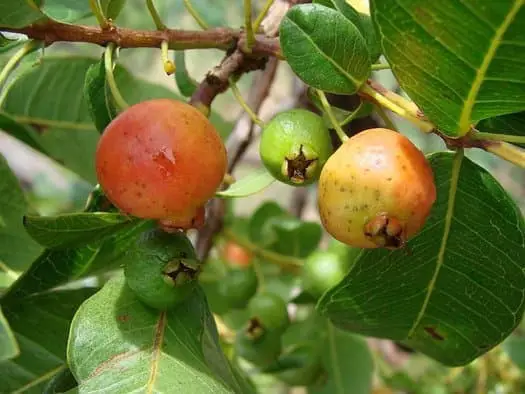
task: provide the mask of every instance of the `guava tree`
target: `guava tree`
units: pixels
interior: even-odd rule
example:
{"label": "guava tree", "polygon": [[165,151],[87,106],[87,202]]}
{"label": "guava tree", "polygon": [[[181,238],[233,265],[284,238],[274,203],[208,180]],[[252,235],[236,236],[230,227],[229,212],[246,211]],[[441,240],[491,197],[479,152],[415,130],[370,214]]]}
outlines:
{"label": "guava tree", "polygon": [[[478,1],[474,0],[264,1],[0,0],[0,129],[32,152],[33,157],[45,157],[76,179],[77,205],[63,204],[49,214],[33,198],[11,162],[0,156],[0,392],[37,393],[231,393],[284,392],[301,385],[308,393],[435,392],[524,392],[525,348],[520,323],[525,305],[525,225],[522,211],[525,186],[525,2],[521,0]],[[268,115],[262,107],[284,82],[296,84],[294,96]],[[213,49],[222,52],[221,59],[197,81],[195,68],[207,62],[191,55]],[[161,60],[154,73],[169,80],[174,89],[145,80],[139,62]],[[220,98],[232,96],[243,110],[235,123]],[[255,169],[239,171],[251,149],[260,158]],[[292,197],[276,193],[261,203],[256,197],[278,186]],[[304,217],[304,204],[314,200],[315,219]],[[512,170],[515,188],[500,175],[501,167]],[[241,214],[245,201],[260,203]],[[196,29],[181,27],[190,18]]]}

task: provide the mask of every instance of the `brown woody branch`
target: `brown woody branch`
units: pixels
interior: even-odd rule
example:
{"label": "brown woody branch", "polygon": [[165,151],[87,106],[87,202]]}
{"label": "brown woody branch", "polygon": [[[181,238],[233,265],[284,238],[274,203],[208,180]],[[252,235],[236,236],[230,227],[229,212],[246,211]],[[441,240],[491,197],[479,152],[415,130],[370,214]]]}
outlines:
{"label": "brown woody branch", "polygon": [[[168,41],[170,49],[180,50],[187,49],[199,49],[214,48],[224,50],[232,49],[245,42],[245,36],[242,30],[238,30],[227,28],[217,28],[200,31],[169,29],[153,31],[132,29],[113,26],[105,29],[93,26],[66,24],[53,21],[48,21],[20,28],[4,27],[0,25],[0,31],[24,34],[33,39],[43,41],[47,46],[57,42],[75,42],[90,43],[105,46],[111,41],[121,48],[136,48],[147,47],[152,48],[159,47],[163,41]],[[256,35],[256,41],[252,51],[252,56],[274,56],[281,57],[278,40],[274,38],[269,38],[264,35]]]}

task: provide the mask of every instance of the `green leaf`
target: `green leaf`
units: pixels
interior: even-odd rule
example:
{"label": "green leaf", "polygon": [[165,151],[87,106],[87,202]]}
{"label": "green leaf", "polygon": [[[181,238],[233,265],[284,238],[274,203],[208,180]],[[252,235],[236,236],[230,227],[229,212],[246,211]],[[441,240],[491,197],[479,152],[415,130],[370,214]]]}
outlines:
{"label": "green leaf", "polygon": [[217,192],[216,196],[224,198],[233,198],[246,197],[258,193],[270,185],[275,181],[274,177],[264,169],[254,172],[239,180],[234,183],[226,190]]}
{"label": "green leaf", "polygon": [[36,130],[29,126],[21,124],[16,121],[11,117],[7,114],[0,112],[0,129],[13,137],[26,144],[30,147],[42,153],[47,154],[41,143],[40,138]]}
{"label": "green leaf", "polygon": [[42,19],[44,16],[35,4],[33,0],[0,0],[0,26],[5,27],[10,27],[14,28],[23,27]]}
{"label": "green leaf", "polygon": [[514,113],[491,118],[485,119],[481,121],[477,124],[476,129],[481,132],[516,135],[521,136],[525,136],[525,111],[521,111],[523,112]]}
{"label": "green leaf", "polygon": [[8,51],[21,45],[27,41],[27,39],[12,39],[7,37],[3,34],[0,31],[0,54],[4,53]]}
{"label": "green leaf", "polygon": [[345,279],[321,298],[317,309],[340,328],[366,335],[400,341],[448,366],[464,365],[491,349],[509,335],[521,320],[525,304],[525,224],[521,212],[508,194],[488,172],[460,154],[441,153],[430,156],[437,187],[437,200],[423,230],[408,242],[408,250],[366,250],[360,255]]}
{"label": "green leaf", "polygon": [[102,0],[100,1],[102,8],[103,12],[106,17],[114,21],[118,16],[122,10],[122,9],[126,3],[126,0]]}
{"label": "green leaf", "polygon": [[272,244],[276,241],[276,235],[273,230],[272,227],[275,220],[272,220],[286,215],[285,211],[276,203],[271,201],[262,204],[256,209],[252,216],[248,225],[248,231],[249,237],[252,241],[264,246]]}
{"label": "green leaf", "polygon": [[372,381],[374,369],[374,362],[371,353],[365,340],[357,336],[345,332],[338,329],[327,321],[324,330],[325,335],[322,347],[324,351],[322,356],[324,368],[327,374],[327,379],[325,383],[321,385],[317,384],[308,388],[308,394],[367,394],[372,392]]}
{"label": "green leaf", "polygon": [[361,31],[366,41],[372,63],[374,63],[379,59],[382,54],[382,49],[376,32],[371,18],[368,14],[359,13],[362,29]]}
{"label": "green leaf", "polygon": [[361,24],[361,19],[358,11],[357,11],[345,0],[314,0],[313,3],[322,5],[329,8],[336,10],[344,16],[358,28],[361,34],[363,30]]}
{"label": "green leaf", "polygon": [[0,366],[3,361],[11,359],[17,356],[20,352],[19,346],[8,322],[5,317],[1,308],[0,309]]}
{"label": "green leaf", "polygon": [[20,346],[20,355],[13,359],[0,363],[0,376],[2,376],[2,392],[8,392],[41,393],[48,380],[61,371],[66,368],[66,346],[70,324],[75,312],[83,301],[94,293],[94,289],[86,288],[77,290],[66,290],[37,295],[22,301],[16,300],[8,305],[2,300],[6,318],[9,320],[11,327]]}
{"label": "green leaf", "polygon": [[86,72],[86,77],[84,87],[84,93],[91,117],[98,131],[102,133],[106,127],[117,114],[117,110],[113,101],[108,94],[108,89],[106,81],[106,77],[104,59],[102,58],[99,62],[91,65]]}
{"label": "green leaf", "polygon": [[124,275],[119,275],[108,282],[101,291],[85,302],[79,309],[72,322],[70,340],[68,344],[68,360],[72,371],[80,385],[80,390],[87,393],[111,387],[114,392],[130,392],[144,390],[150,392],[170,392],[182,390],[186,393],[243,393],[246,387],[239,381],[221,350],[215,325],[204,296],[199,288],[184,302],[171,310],[160,312],[147,307],[137,300],[125,282]]}
{"label": "green leaf", "polygon": [[130,217],[117,213],[112,213],[99,212],[95,213],[82,213],[64,214],[52,217],[30,216],[24,216],[24,226],[31,237],[43,246],[50,248],[81,246],[91,242],[101,240],[115,233],[124,227],[134,226],[137,222]]}
{"label": "green leaf", "polygon": [[[334,105],[331,105],[332,112],[337,120],[340,124],[346,124],[347,119],[348,119],[350,115],[354,119],[365,117],[370,115],[374,109],[374,105],[367,101],[363,101],[359,99],[360,103],[352,111],[345,109],[340,108]],[[319,98],[314,89],[308,89],[307,94],[310,101],[322,112],[322,116],[324,121],[326,125],[329,129],[333,128],[333,124],[327,115],[321,102]],[[354,115],[352,115],[355,110],[359,111]]]}
{"label": "green leaf", "polygon": [[277,242],[271,248],[280,254],[304,258],[317,249],[322,237],[322,227],[316,222],[310,222],[302,221],[294,217],[282,217],[275,220],[272,227],[277,236]]}
{"label": "green leaf", "polygon": [[41,253],[42,249],[26,232],[22,223],[23,215],[27,213],[28,209],[28,205],[17,179],[10,169],[7,162],[1,154],[0,157],[0,262],[3,263],[0,267],[0,276],[5,275],[5,268],[14,271],[22,271],[27,268],[32,261]]}
{"label": "green leaf", "polygon": [[312,87],[333,93],[351,94],[356,92],[365,81],[370,73],[371,65],[370,58],[365,41],[358,28],[344,16],[336,10],[317,4],[305,4],[292,7],[287,13],[280,26],[280,41],[282,50],[293,71],[306,83]]}
{"label": "green leaf", "polygon": [[91,10],[89,1],[68,0],[46,0],[42,2],[41,11],[50,18],[60,22],[74,22],[91,14]]}
{"label": "green leaf", "polygon": [[99,273],[106,272],[110,270],[120,268],[120,260],[123,255],[142,233],[154,224],[150,222],[142,221],[122,228],[106,239],[98,242],[94,242],[82,247],[65,249],[46,249],[33,263],[28,270],[24,272],[2,297],[2,302],[7,302],[28,297],[36,293],[40,293],[71,281]]}
{"label": "green leaf", "polygon": [[175,80],[178,88],[182,95],[186,97],[190,97],[195,91],[197,87],[197,83],[189,74],[186,67],[185,56],[185,51],[175,51],[174,57],[174,61],[176,69],[175,74]]}
{"label": "green leaf", "polygon": [[525,370],[525,337],[518,334],[508,337],[502,344],[502,348],[516,366],[520,368],[521,370]]}
{"label": "green leaf", "polygon": [[42,394],[52,394],[70,392],[69,390],[77,388],[77,383],[69,368],[64,368],[50,379],[47,383],[43,390]]}
{"label": "green leaf", "polygon": [[464,0],[460,2],[453,0],[430,1],[424,0],[371,0],[371,15],[378,29],[384,53],[401,86],[422,110],[429,119],[448,135],[459,136],[466,134],[472,124],[482,119],[519,111],[525,109],[525,76],[523,72],[525,35],[522,27],[525,23],[525,10],[523,0],[503,0],[480,3],[476,0]]}

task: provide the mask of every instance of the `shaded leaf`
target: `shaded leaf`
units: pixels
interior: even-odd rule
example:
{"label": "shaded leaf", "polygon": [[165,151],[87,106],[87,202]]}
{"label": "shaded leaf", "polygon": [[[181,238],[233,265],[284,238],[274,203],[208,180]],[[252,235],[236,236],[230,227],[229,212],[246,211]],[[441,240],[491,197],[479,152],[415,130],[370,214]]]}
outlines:
{"label": "shaded leaf", "polygon": [[274,177],[264,169],[254,172],[235,182],[226,190],[217,192],[216,196],[224,198],[233,198],[246,197],[261,191],[270,185],[275,181]]}
{"label": "shaded leaf", "polygon": [[91,14],[91,10],[89,1],[68,0],[45,0],[40,7],[41,11],[50,18],[60,22],[74,22]]}
{"label": "shaded leaf", "polygon": [[0,129],[8,134],[24,143],[30,147],[42,153],[47,154],[41,143],[37,131],[31,127],[17,122],[7,114],[0,112]]}
{"label": "shaded leaf", "polygon": [[410,251],[365,250],[358,258],[347,277],[338,285],[323,296],[318,305],[319,311],[330,318],[335,325],[341,328],[369,336],[381,337],[399,341],[449,366],[464,365],[494,347],[510,334],[520,321],[524,310],[525,284],[525,224],[521,213],[509,195],[488,172],[459,154],[441,153],[432,155],[429,159],[434,171],[437,188],[437,200],[423,230],[407,243]]}
{"label": "shaded leaf", "polygon": [[92,65],[87,69],[84,87],[84,95],[89,109],[90,115],[98,131],[102,133],[106,127],[116,115],[117,111],[114,103],[108,95],[104,59],[102,58],[99,62]]}
{"label": "shaded leaf", "polygon": [[114,21],[118,16],[122,10],[122,9],[126,3],[126,0],[102,0],[100,1],[102,8],[103,12],[106,17]]}
{"label": "shaded leaf", "polygon": [[48,380],[61,371],[66,368],[66,347],[70,324],[76,310],[85,299],[93,294],[95,289],[86,288],[77,290],[67,290],[38,295],[25,300],[7,304],[2,300],[5,315],[8,320],[20,346],[20,355],[13,359],[0,363],[0,376],[2,376],[2,391],[11,393],[19,390],[25,393],[41,393]]}
{"label": "shaded leaf", "polygon": [[500,134],[509,134],[514,135],[525,136],[525,111],[521,111],[523,112],[519,112],[501,116],[485,119],[481,121],[477,124],[476,129],[481,132],[493,133]]}
{"label": "shaded leaf", "polygon": [[27,39],[19,39],[21,38],[13,39],[9,38],[0,32],[0,54],[1,54],[21,45],[27,41]]}
{"label": "shaded leaf", "polygon": [[17,356],[20,350],[18,344],[9,324],[5,317],[1,308],[0,309],[0,366],[2,361],[8,360]]}
{"label": "shaded leaf", "polygon": [[137,221],[125,215],[117,213],[110,213],[99,212],[95,213],[81,213],[65,214],[52,217],[36,216],[28,216],[24,217],[24,225],[27,231],[32,238],[42,245],[49,248],[82,246],[88,243],[101,240],[117,232],[124,227],[136,226]]}
{"label": "shaded leaf", "polygon": [[503,0],[480,3],[476,0],[444,0],[438,1],[416,0],[371,0],[371,15],[378,29],[384,53],[401,86],[422,110],[429,119],[448,135],[461,136],[468,132],[471,124],[483,119],[518,111],[525,109],[525,75],[522,70],[525,59],[525,32],[522,27],[525,23],[525,8],[522,0]]}
{"label": "shaded leaf", "polygon": [[35,293],[39,293],[54,288],[67,282],[98,273],[106,272],[120,267],[120,258],[138,238],[141,233],[152,226],[151,222],[142,221],[137,223],[132,223],[128,226],[121,229],[103,241],[95,242],[78,248],[60,249],[46,249],[34,262],[28,270],[24,272],[2,297],[2,302],[10,302],[28,297]]}
{"label": "shaded leaf", "polygon": [[525,337],[518,335],[512,335],[505,340],[502,344],[502,348],[516,366],[525,371]]}
{"label": "shaded leaf", "polygon": [[370,58],[365,41],[358,28],[344,16],[336,10],[317,4],[305,4],[292,7],[287,13],[280,26],[280,41],[282,50],[293,71],[306,83],[312,87],[333,93],[351,94],[356,92],[369,76],[371,66]]}
{"label": "shaded leaf", "polygon": [[126,284],[122,274],[107,282],[104,288],[80,307],[73,320],[68,348],[68,358],[72,372],[80,384],[80,390],[88,394],[111,386],[114,392],[132,392],[136,390],[159,392],[212,393],[250,392],[240,383],[220,348],[216,328],[202,291],[198,288],[185,302],[168,311],[160,312],[147,307],[136,299],[133,293]]}
{"label": "shaded leaf", "polygon": [[[27,213],[28,209],[28,205],[17,179],[10,169],[7,162],[4,157],[0,154],[0,261],[9,269],[13,271],[22,271],[27,268],[32,261],[41,253],[42,249],[36,242],[32,240],[25,230],[22,223],[23,215]],[[4,275],[4,270],[0,267],[0,276]]]}
{"label": "shaded leaf", "polygon": [[23,27],[35,22],[45,17],[34,4],[34,1],[20,0],[0,0],[0,26],[17,28],[18,27]]}
{"label": "shaded leaf", "polygon": [[48,394],[63,393],[69,390],[73,389],[77,387],[77,383],[69,368],[64,368],[51,378],[47,383],[43,390],[42,394]]}

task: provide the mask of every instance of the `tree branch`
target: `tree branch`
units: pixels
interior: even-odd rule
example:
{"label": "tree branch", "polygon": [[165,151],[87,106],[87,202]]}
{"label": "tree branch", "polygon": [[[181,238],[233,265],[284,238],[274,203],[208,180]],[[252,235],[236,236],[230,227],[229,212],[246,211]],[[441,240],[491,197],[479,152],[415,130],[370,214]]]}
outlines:
{"label": "tree branch", "polygon": [[[246,37],[242,30],[238,30],[227,28],[217,28],[201,31],[170,29],[153,31],[145,30],[138,30],[113,26],[105,29],[93,26],[66,24],[53,21],[48,21],[44,23],[34,24],[20,28],[4,27],[0,25],[0,31],[24,34],[33,39],[42,41],[48,46],[56,42],[75,42],[90,43],[104,46],[113,41],[119,48],[136,48],[147,47],[152,48],[161,46],[162,41],[167,41],[170,49],[176,50],[213,48],[225,50],[237,47],[237,44],[244,44]],[[254,56],[275,56],[282,59],[278,40],[274,38],[269,38],[262,34],[258,34],[251,53]]]}

